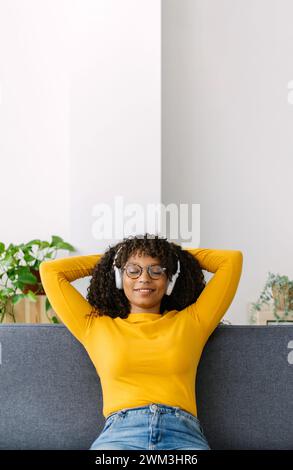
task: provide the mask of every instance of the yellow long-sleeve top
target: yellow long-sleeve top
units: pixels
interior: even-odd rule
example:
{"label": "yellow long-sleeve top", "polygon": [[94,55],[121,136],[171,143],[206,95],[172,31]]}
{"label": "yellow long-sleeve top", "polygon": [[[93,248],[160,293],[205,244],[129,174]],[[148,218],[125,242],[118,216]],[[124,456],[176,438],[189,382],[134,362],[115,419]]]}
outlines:
{"label": "yellow long-sleeve top", "polygon": [[197,416],[195,385],[197,368],[203,348],[208,338],[219,323],[233,300],[241,276],[243,259],[242,252],[237,250],[223,250],[199,248],[187,248],[191,253],[199,261],[201,268],[215,274],[207,283],[196,302],[181,310],[166,311],[162,314],[158,313],[130,313],[127,319],[104,316],[85,316],[92,310],[92,306],[70,282],[82,277],[91,275],[94,267],[102,255],[97,254],[71,257],[45,261],[40,264],[41,281],[52,307],[69,330],[83,345],[92,361],[100,378],[103,397],[103,414],[105,418],[110,414],[121,409],[148,405],[152,403],[159,403],[171,406],[177,406]]}

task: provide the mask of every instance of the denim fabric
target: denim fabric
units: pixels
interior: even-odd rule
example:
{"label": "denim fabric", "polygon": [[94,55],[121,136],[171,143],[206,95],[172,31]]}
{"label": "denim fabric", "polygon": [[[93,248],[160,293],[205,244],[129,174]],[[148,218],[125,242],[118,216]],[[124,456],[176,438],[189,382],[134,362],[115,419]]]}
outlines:
{"label": "denim fabric", "polygon": [[110,414],[107,418],[103,429],[100,434],[92,444],[90,450],[156,450],[211,450],[203,431],[201,424],[198,418],[190,413],[178,407],[169,406],[161,404],[154,403],[146,406],[131,408],[126,408]]}

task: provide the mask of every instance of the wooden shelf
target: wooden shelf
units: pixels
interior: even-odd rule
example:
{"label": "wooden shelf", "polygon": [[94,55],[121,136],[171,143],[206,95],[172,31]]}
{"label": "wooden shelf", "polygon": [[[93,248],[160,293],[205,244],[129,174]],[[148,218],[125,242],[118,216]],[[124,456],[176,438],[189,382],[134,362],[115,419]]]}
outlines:
{"label": "wooden shelf", "polygon": [[[14,314],[16,323],[52,323],[49,318],[53,316],[57,316],[53,309],[51,309],[46,313],[45,303],[46,301],[46,295],[37,295],[37,301],[35,302],[27,298],[21,299],[18,303],[14,305]],[[6,313],[4,318],[3,323],[14,323],[13,317]],[[9,301],[7,310],[11,312],[11,302]],[[57,317],[59,321],[61,320]]]}
{"label": "wooden shelf", "polygon": [[[279,320],[275,317],[273,309],[273,305],[267,305],[265,304],[261,306],[261,310],[257,311],[258,310],[254,311],[255,324],[260,325],[268,325],[274,323],[283,323],[288,322],[289,324],[293,323],[293,311],[289,312],[288,316],[284,318],[283,319],[285,311],[281,310],[277,310],[277,314],[282,318]],[[248,303],[248,313],[250,319],[251,317],[251,311],[252,303]]]}

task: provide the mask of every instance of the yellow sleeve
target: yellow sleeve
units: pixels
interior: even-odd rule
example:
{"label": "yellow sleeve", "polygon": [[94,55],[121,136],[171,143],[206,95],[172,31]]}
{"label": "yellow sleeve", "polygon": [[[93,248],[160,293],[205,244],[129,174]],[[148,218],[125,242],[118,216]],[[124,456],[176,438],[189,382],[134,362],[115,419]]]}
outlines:
{"label": "yellow sleeve", "polygon": [[195,302],[185,309],[193,316],[194,316],[203,328],[208,337],[220,322],[231,303],[235,295],[239,282],[242,270],[243,260],[243,255],[241,251],[237,250],[225,250],[201,248],[191,249],[191,248],[186,249],[199,261],[201,268],[215,274],[209,281]]}
{"label": "yellow sleeve", "polygon": [[39,270],[42,284],[52,307],[62,321],[76,338],[81,342],[83,342],[84,337],[87,326],[88,319],[85,315],[91,311],[92,307],[76,288],[70,284],[73,280],[91,275],[96,264],[100,259],[102,255],[96,254],[91,255],[76,256],[40,262]]}

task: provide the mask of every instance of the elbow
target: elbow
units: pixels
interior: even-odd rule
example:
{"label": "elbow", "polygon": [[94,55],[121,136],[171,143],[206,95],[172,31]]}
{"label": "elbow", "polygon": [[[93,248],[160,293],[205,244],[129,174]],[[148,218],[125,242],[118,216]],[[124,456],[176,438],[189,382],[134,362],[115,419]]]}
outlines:
{"label": "elbow", "polygon": [[238,250],[235,250],[235,252],[237,259],[241,260],[242,262],[243,260],[243,255],[242,251]]}
{"label": "elbow", "polygon": [[40,272],[44,270],[47,263],[47,261],[42,261],[39,266],[39,270]]}
{"label": "elbow", "polygon": [[233,262],[239,272],[239,275],[241,275],[243,266],[243,255],[242,251],[238,250],[235,250],[233,254]]}
{"label": "elbow", "polygon": [[242,251],[238,250],[229,250],[232,258],[234,259],[232,260],[238,260],[242,261],[243,259],[243,255]]}
{"label": "elbow", "polygon": [[41,278],[43,274],[47,272],[49,267],[50,267],[52,260],[48,260],[50,261],[42,261],[39,266],[39,271]]}

